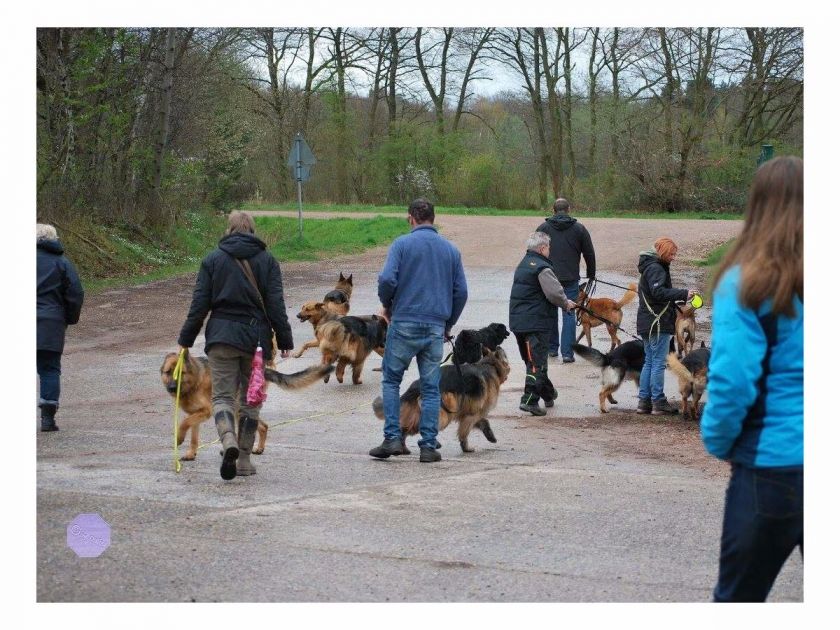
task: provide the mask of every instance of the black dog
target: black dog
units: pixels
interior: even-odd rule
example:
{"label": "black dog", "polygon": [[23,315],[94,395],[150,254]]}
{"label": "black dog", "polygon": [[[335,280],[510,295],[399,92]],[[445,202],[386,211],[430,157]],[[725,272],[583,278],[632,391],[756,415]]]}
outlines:
{"label": "black dog", "polygon": [[486,348],[491,351],[495,350],[510,334],[505,325],[500,323],[492,323],[486,327],[476,330],[462,330],[457,336],[454,343],[453,361],[457,364],[470,364],[477,363],[483,358],[482,348]]}
{"label": "black dog", "polygon": [[593,348],[579,344],[575,344],[571,347],[575,353],[601,369],[602,377],[602,388],[599,394],[600,409],[602,413],[607,413],[606,400],[615,405],[617,402],[612,395],[620,386],[626,377],[630,377],[638,387],[641,371],[644,365],[645,355],[643,343],[637,340],[622,343],[606,355]]}

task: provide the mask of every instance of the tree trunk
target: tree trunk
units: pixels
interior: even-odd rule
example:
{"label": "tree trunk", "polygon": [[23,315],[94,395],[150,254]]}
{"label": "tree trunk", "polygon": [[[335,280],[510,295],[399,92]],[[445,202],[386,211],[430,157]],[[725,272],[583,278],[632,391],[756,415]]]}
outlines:
{"label": "tree trunk", "polygon": [[163,218],[163,202],[162,181],[164,161],[169,137],[169,132],[174,72],[175,48],[175,39],[176,29],[168,28],[166,34],[166,45],[164,60],[164,66],[161,83],[162,96],[158,114],[158,138],[155,149],[155,170],[153,186],[152,213],[151,218],[153,223],[159,223]]}

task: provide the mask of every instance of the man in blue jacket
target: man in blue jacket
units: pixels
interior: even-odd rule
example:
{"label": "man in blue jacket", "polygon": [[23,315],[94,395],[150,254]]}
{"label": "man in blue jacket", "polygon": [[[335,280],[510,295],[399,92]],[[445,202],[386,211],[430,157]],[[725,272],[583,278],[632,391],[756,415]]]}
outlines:
{"label": "man in blue jacket", "polygon": [[434,225],[434,205],[423,197],[412,202],[408,209],[408,220],[412,228],[411,232],[396,239],[390,249],[378,282],[378,294],[383,307],[382,314],[389,322],[382,368],[382,395],[385,420],[383,443],[370,451],[371,456],[382,459],[402,453],[400,424],[400,385],[413,356],[417,358],[421,387],[420,462],[437,462],[442,458],[436,450],[440,401],[439,382],[444,340],[460,317],[467,299],[467,285],[459,251],[454,245],[439,235]]}

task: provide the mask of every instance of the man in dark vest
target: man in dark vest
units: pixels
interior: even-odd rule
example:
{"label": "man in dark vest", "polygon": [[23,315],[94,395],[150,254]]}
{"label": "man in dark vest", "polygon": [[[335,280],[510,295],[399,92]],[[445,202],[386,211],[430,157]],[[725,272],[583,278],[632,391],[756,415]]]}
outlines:
{"label": "man in dark vest", "polygon": [[[548,257],[553,265],[555,273],[563,288],[565,296],[570,300],[577,301],[580,276],[579,268],[581,255],[585,261],[587,279],[594,279],[596,271],[595,253],[589,232],[582,224],[568,214],[570,205],[566,199],[558,198],[553,205],[554,215],[548,219],[536,230],[548,234],[551,238],[551,245]],[[558,334],[558,322],[554,321],[549,339],[549,356],[558,357],[558,347],[564,363],[575,362],[572,348],[575,338],[576,317],[572,312],[565,312],[562,321],[562,334]]]}
{"label": "man in dark vest", "polygon": [[567,313],[576,308],[574,302],[568,300],[548,258],[551,240],[545,232],[535,232],[528,237],[526,254],[516,269],[510,298],[509,315],[509,328],[515,335],[521,356],[526,366],[526,378],[524,391],[519,409],[540,416],[546,415],[546,410],[538,405],[541,397],[545,402],[545,407],[552,407],[558,394],[547,374],[550,329],[557,326],[557,306]]}

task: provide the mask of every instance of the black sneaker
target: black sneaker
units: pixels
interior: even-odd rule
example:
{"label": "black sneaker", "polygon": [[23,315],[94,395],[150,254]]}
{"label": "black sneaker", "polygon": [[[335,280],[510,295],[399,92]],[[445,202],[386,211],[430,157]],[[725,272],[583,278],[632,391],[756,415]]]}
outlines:
{"label": "black sneaker", "polygon": [[521,403],[519,406],[520,410],[531,413],[532,415],[539,416],[546,416],[546,410],[540,407],[538,403],[528,405],[530,404]]}
{"label": "black sneaker", "polygon": [[657,399],[652,401],[652,409],[651,413],[654,415],[676,415],[680,411],[670,404],[667,399],[663,398],[664,399]]}
{"label": "black sneaker", "polygon": [[403,449],[401,441],[398,437],[390,440],[387,439],[382,442],[382,444],[370,450],[369,455],[376,458],[385,459],[393,455],[399,455],[403,454]]}
{"label": "black sneaker", "polygon": [[648,398],[640,398],[637,408],[636,413],[642,415],[646,415],[651,414],[652,410],[652,401]]}
{"label": "black sneaker", "polygon": [[559,353],[556,351],[550,351],[548,354],[549,357],[555,358],[559,356]]}
{"label": "black sneaker", "polygon": [[430,448],[425,447],[420,449],[421,450],[420,454],[419,461],[425,463],[436,462],[441,461],[442,458],[440,453],[437,450]]}
{"label": "black sneaker", "polygon": [[554,400],[558,399],[559,393],[555,388],[552,399],[548,400],[544,400],[544,404],[546,408],[550,408],[554,406]]}
{"label": "black sneaker", "polygon": [[573,357],[563,357],[562,362],[565,363],[573,363],[575,362],[575,358]]}

